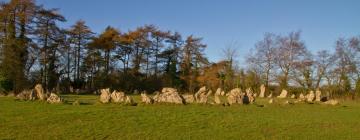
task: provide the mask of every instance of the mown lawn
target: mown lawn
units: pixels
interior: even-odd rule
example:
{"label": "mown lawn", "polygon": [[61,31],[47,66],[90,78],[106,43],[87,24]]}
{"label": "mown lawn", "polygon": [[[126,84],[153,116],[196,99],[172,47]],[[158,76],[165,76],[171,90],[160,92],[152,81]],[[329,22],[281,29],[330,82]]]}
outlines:
{"label": "mown lawn", "polygon": [[[267,104],[267,100],[258,100],[256,103],[266,105],[262,108],[257,105],[220,106],[212,105],[167,105],[163,104],[151,105],[126,106],[115,104],[108,104],[104,105],[96,102],[98,96],[84,95],[74,96],[74,95],[63,96],[67,103],[53,105],[42,102],[18,101],[10,97],[0,97],[0,139],[63,139],[67,140],[74,139],[153,139],[157,140],[162,139],[200,139],[204,140],[211,139],[247,139],[261,140],[270,139],[274,140],[287,139],[333,139],[338,140],[351,139],[360,140],[360,103],[352,102],[342,102],[342,104],[337,106],[329,106],[317,104],[306,104],[282,105],[283,100],[271,105]],[[76,100],[80,101],[81,105],[75,106],[70,103]],[[134,97],[139,100],[138,96]]]}

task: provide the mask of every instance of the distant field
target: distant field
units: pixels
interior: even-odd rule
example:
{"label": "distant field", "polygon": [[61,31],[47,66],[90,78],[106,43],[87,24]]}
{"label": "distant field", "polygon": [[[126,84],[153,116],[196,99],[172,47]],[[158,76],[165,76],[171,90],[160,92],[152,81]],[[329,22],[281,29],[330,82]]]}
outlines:
{"label": "distant field", "polygon": [[[286,100],[277,100],[277,103],[269,105],[266,100],[257,100],[257,104],[262,104],[266,106],[260,107],[255,105],[220,106],[214,105],[167,105],[163,104],[151,105],[126,106],[115,104],[107,104],[105,105],[97,103],[97,96],[81,95],[78,96],[72,95],[63,96],[67,103],[53,105],[42,102],[18,101],[10,97],[0,97],[0,139],[63,139],[67,140],[74,139],[160,139],[200,139],[204,140],[211,139],[251,139],[255,140],[310,139],[316,140],[323,139],[329,139],[340,140],[351,139],[360,140],[360,103],[352,102],[343,102],[338,106],[329,106],[317,104],[305,104],[285,105],[281,104]],[[75,106],[70,103],[76,100],[80,101],[81,105]],[[138,96],[135,96],[136,100],[140,100]]]}

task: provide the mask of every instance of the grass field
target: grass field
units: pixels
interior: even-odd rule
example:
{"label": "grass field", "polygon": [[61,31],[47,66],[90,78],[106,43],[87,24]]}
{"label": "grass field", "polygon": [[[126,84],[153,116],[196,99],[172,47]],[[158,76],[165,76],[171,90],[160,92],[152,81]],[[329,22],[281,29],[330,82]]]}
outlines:
{"label": "grass field", "polygon": [[[255,105],[220,106],[210,105],[167,105],[163,104],[151,105],[126,106],[115,104],[102,104],[96,103],[97,96],[87,95],[65,95],[66,103],[60,104],[49,104],[42,102],[18,101],[11,97],[0,97],[0,139],[63,139],[67,140],[74,139],[168,139],[200,139],[204,140],[211,139],[247,139],[262,140],[269,139],[273,140],[290,139],[312,139],[316,140],[323,139],[345,140],[346,139],[360,139],[360,103],[352,102],[342,102],[342,104],[337,106],[331,106],[316,104],[304,104],[286,105],[280,104],[284,101],[269,105],[265,100],[257,100],[257,104],[265,104],[264,108]],[[80,101],[81,105],[75,106],[70,103],[76,100]],[[137,95],[135,100],[140,100]]]}

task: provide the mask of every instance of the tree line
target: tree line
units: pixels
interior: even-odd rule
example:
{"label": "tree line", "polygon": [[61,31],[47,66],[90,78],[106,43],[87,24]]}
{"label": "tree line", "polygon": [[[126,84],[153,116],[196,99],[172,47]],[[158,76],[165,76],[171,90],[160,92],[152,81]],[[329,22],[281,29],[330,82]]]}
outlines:
{"label": "tree line", "polygon": [[153,25],[146,25],[125,32],[110,26],[106,27],[100,34],[96,34],[87,26],[85,21],[79,20],[70,27],[62,28],[58,24],[62,22],[66,22],[66,18],[60,14],[58,9],[48,9],[41,5],[37,5],[33,0],[13,0],[1,3],[0,12],[0,91],[5,92],[11,91],[18,93],[24,89],[32,87],[35,83],[41,83],[47,92],[78,93],[89,93],[101,88],[110,88],[133,92],[134,90],[152,92],[165,87],[174,87],[185,92],[194,93],[200,86],[207,86],[214,89],[220,87],[227,90],[237,87],[245,89],[249,87],[256,91],[262,83],[273,91],[281,89],[307,90],[311,89],[322,88],[331,93],[351,93],[360,92],[360,82],[358,69],[360,64],[360,53],[359,36],[346,39],[341,38],[336,41],[335,53],[327,50],[320,51],[316,54],[310,53],[301,37],[301,32],[292,32],[284,36],[271,33],[266,33],[261,41],[257,42],[250,54],[246,58],[247,68],[240,68],[237,62],[237,53],[236,46],[226,47],[223,51],[224,59],[218,62],[209,62],[204,52],[207,46],[200,37],[196,37],[192,35],[184,37],[178,32],[163,30]]}

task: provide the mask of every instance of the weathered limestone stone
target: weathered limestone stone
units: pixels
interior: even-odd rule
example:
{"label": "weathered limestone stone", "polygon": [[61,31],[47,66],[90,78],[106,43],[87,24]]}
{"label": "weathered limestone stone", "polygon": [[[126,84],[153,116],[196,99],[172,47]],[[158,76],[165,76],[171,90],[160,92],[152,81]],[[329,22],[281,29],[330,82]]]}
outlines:
{"label": "weathered limestone stone", "polygon": [[265,86],[263,83],[260,87],[260,91],[259,98],[264,98],[265,96],[266,88],[265,90]]}
{"label": "weathered limestone stone", "polygon": [[295,97],[295,94],[292,94],[291,97],[291,99],[295,99],[296,95]]}
{"label": "weathered limestone stone", "polygon": [[47,102],[53,104],[57,103],[61,103],[62,101],[62,100],[59,96],[54,93],[51,93],[49,97],[47,98]]}
{"label": "weathered limestone stone", "polygon": [[311,92],[306,96],[306,101],[309,102],[313,102],[315,99],[315,95],[313,91],[309,91]]}
{"label": "weathered limestone stone", "polygon": [[286,98],[288,93],[287,90],[284,89],[280,92],[282,93],[278,96],[276,97],[279,98]]}
{"label": "weathered limestone stone", "polygon": [[194,95],[188,94],[184,94],[186,95],[182,95],[183,99],[184,99],[185,103],[194,103],[195,101]]}
{"label": "weathered limestone stone", "polygon": [[218,88],[215,93],[214,95],[221,95],[222,89],[220,88]]}
{"label": "weathered limestone stone", "polygon": [[214,96],[214,100],[215,104],[221,104],[220,94],[219,96],[219,94],[215,94]]}
{"label": "weathered limestone stone", "polygon": [[152,104],[153,103],[153,99],[150,97],[145,93],[141,93],[141,99],[143,103],[148,104]]}
{"label": "weathered limestone stone", "polygon": [[246,95],[252,95],[253,93],[252,89],[251,88],[247,88],[246,91]]}
{"label": "weathered limestone stone", "polygon": [[36,93],[36,97],[40,100],[46,100],[46,93],[45,95],[44,90],[41,84],[37,84],[34,89],[35,93]]}
{"label": "weathered limestone stone", "polygon": [[103,103],[109,103],[111,98],[110,89],[108,88],[106,89],[101,89],[100,92],[101,93],[100,98],[100,102]]}
{"label": "weathered limestone stone", "polygon": [[153,99],[154,99],[155,102],[174,103],[177,104],[183,104],[184,101],[183,100],[179,94],[178,93],[176,89],[172,88],[163,88],[162,91],[162,93],[156,94]]}
{"label": "weathered limestone stone", "polygon": [[115,103],[120,103],[125,102],[125,100],[126,96],[124,92],[119,92],[115,90],[115,91],[112,92],[110,96],[111,99],[110,100]]}
{"label": "weathered limestone stone", "polygon": [[304,100],[306,98],[302,92],[299,96],[300,101],[301,100]]}
{"label": "weathered limestone stone", "polygon": [[318,88],[315,93],[316,96],[315,101],[316,101],[320,102],[321,98],[321,92]]}
{"label": "weathered limestone stone", "polygon": [[209,101],[208,102],[208,98],[212,93],[212,91],[211,90],[207,90],[205,86],[201,88],[200,88],[198,92],[195,93],[195,99],[197,103],[208,103]]}
{"label": "weathered limestone stone", "polygon": [[131,96],[126,96],[125,98],[125,102],[123,103],[130,105],[134,105],[135,103],[133,99],[132,100]]}
{"label": "weathered limestone stone", "polygon": [[35,100],[36,98],[36,96],[33,90],[25,90],[23,91],[16,96],[17,99],[24,100]]}
{"label": "weathered limestone stone", "polygon": [[199,91],[195,93],[195,100],[198,102],[200,102],[200,95],[206,95],[207,91],[206,87],[205,86],[201,88],[198,90]]}
{"label": "weathered limestone stone", "polygon": [[226,96],[226,95],[225,91],[222,91],[220,95],[222,96]]}
{"label": "weathered limestone stone", "polygon": [[227,96],[228,103],[231,105],[232,104],[240,104],[244,103],[242,102],[242,98],[241,89],[240,88],[236,88],[232,90],[231,89],[230,93],[227,94],[228,98]]}
{"label": "weathered limestone stone", "polygon": [[325,102],[324,103],[324,104],[333,105],[338,105],[339,103],[339,101],[337,100],[332,99],[330,100],[329,100]]}
{"label": "weathered limestone stone", "polygon": [[272,93],[270,93],[267,98],[272,98]]}

